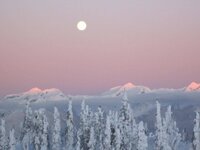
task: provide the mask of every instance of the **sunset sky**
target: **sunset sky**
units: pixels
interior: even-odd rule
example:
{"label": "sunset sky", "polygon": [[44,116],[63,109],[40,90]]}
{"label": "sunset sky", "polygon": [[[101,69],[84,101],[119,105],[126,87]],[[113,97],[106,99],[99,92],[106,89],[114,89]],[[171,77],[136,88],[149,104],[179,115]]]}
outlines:
{"label": "sunset sky", "polygon": [[[106,90],[111,87],[129,82],[154,88],[178,88],[186,85],[193,81],[200,82],[200,0],[167,0],[165,1],[157,0],[58,0],[0,0],[0,96],[5,94],[16,93],[28,90],[33,87],[46,88],[57,88],[68,94],[95,94]],[[87,29],[84,31],[77,30],[76,25],[79,20],[84,20],[87,24]]]}

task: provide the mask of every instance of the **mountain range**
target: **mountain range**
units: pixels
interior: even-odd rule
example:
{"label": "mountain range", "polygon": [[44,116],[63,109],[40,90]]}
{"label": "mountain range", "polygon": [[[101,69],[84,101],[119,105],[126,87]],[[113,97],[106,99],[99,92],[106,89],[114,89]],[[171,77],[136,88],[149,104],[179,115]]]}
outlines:
{"label": "mountain range", "polygon": [[7,130],[13,127],[16,128],[16,133],[19,133],[21,125],[24,115],[25,105],[27,101],[30,101],[32,109],[35,110],[41,108],[45,108],[48,117],[50,122],[53,114],[53,109],[56,105],[61,114],[62,121],[62,125],[66,125],[64,121],[69,100],[72,100],[73,106],[74,117],[77,122],[78,115],[80,111],[80,105],[83,99],[84,99],[89,106],[95,111],[100,105],[106,113],[110,110],[119,110],[121,106],[121,102],[124,91],[126,91],[131,106],[136,120],[143,120],[148,126],[149,132],[154,130],[155,121],[156,105],[155,106],[156,101],[160,101],[162,108],[162,116],[165,111],[167,106],[172,105],[173,117],[177,120],[177,124],[180,130],[181,131],[185,130],[188,134],[190,139],[192,136],[193,122],[195,115],[195,111],[200,111],[200,83],[193,82],[190,84],[182,88],[178,89],[151,89],[145,86],[135,85],[131,83],[128,83],[124,85],[114,87],[100,94],[96,95],[67,95],[58,89],[54,89],[56,88],[42,90],[38,88],[33,88],[26,92],[17,94],[11,94],[1,98],[0,103],[0,114],[4,114],[6,120],[7,126]]}
{"label": "mountain range", "polygon": [[129,96],[130,95],[146,94],[151,93],[160,93],[179,92],[200,92],[200,83],[193,82],[188,85],[188,86],[178,89],[170,89],[166,88],[156,89],[150,89],[149,87],[138,85],[133,85],[135,84],[129,82],[123,85],[114,87],[109,89],[108,91],[104,92],[101,94],[93,96],[89,95],[65,95],[61,90],[54,88],[41,90],[41,89],[36,87],[31,89],[30,90],[23,93],[6,95],[6,96],[1,99],[3,101],[8,101],[12,100],[20,102],[26,101],[28,100],[32,102],[47,101],[51,101],[70,100],[80,98],[84,98],[84,99],[96,97],[118,97],[123,95],[124,90],[126,90]]}

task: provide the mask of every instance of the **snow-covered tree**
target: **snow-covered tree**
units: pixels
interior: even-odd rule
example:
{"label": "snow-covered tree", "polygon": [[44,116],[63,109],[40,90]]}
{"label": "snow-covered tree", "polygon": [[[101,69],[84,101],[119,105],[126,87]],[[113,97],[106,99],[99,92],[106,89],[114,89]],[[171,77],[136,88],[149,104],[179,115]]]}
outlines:
{"label": "snow-covered tree", "polygon": [[141,121],[138,126],[138,141],[137,150],[147,150],[148,146],[147,135],[146,137],[144,125],[142,121]]}
{"label": "snow-covered tree", "polygon": [[87,150],[95,150],[95,144],[96,143],[95,139],[96,141],[94,133],[94,129],[92,126],[90,129],[90,138],[88,143],[88,147],[89,149]]}
{"label": "snow-covered tree", "polygon": [[80,134],[78,129],[77,136],[77,141],[75,146],[75,150],[81,150],[80,147]]}
{"label": "snow-covered tree", "polygon": [[114,124],[114,141],[112,147],[112,149],[116,150],[120,150],[121,142],[121,135],[119,127],[118,113],[116,112],[115,111]]}
{"label": "snow-covered tree", "polygon": [[47,119],[44,113],[46,111],[43,109],[39,109],[34,112],[33,127],[32,135],[33,139],[33,146],[35,150],[41,150],[42,147],[44,150],[47,144],[47,128],[48,126]]}
{"label": "snow-covered tree", "polygon": [[117,112],[113,112],[111,119],[111,149],[119,149],[121,144],[121,139],[119,125],[119,121],[118,114]]}
{"label": "snow-covered tree", "polygon": [[131,114],[132,116],[132,111],[130,107],[128,98],[126,90],[124,88],[124,93],[122,99],[122,106],[120,110],[119,117],[120,117],[122,121],[129,122],[130,122],[132,117]]}
{"label": "snow-covered tree", "polygon": [[155,132],[156,140],[155,138],[156,142],[155,140],[156,146],[156,150],[171,150],[171,149],[168,142],[168,137],[166,132],[166,128],[164,127],[163,122],[161,115],[161,111],[160,104],[157,100],[156,102],[156,109],[157,107],[156,116],[156,132],[155,130],[156,134]]}
{"label": "snow-covered tree", "polygon": [[114,149],[116,150],[120,150],[121,141],[121,137],[119,128],[115,128],[115,142]]}
{"label": "snow-covered tree", "polygon": [[30,144],[31,144],[31,140],[29,135],[31,134],[29,133],[30,134],[26,134],[24,135],[22,143],[23,150],[29,150]]}
{"label": "snow-covered tree", "polygon": [[156,103],[156,109],[157,107],[156,111],[157,109],[156,114],[156,150],[160,150],[164,149],[163,144],[163,127],[162,123],[161,112],[160,104],[157,100]]}
{"label": "snow-covered tree", "polygon": [[132,120],[131,133],[131,139],[132,147],[131,145],[132,149],[136,149],[138,144],[138,126],[134,118]]}
{"label": "snow-covered tree", "polygon": [[132,120],[133,122],[132,118],[133,118],[132,110],[128,101],[127,93],[125,89],[124,90],[124,94],[122,98],[122,106],[119,113],[119,124],[121,136],[122,137],[121,142],[121,146],[122,150],[127,150],[131,149],[132,145],[131,142],[132,144],[131,138],[132,134],[131,132],[132,128],[131,130]]}
{"label": "snow-covered tree", "polygon": [[115,112],[110,110],[108,114],[108,115],[110,119],[110,126],[111,136],[110,134],[111,138],[110,140],[111,148],[112,149],[113,149],[115,140],[115,123],[116,125],[115,118]]}
{"label": "snow-covered tree", "polygon": [[49,124],[46,116],[43,112],[43,129],[41,137],[41,150],[47,150],[48,148],[48,138],[49,140],[48,135],[48,128]]}
{"label": "snow-covered tree", "polygon": [[6,135],[5,122],[4,115],[1,119],[0,130],[0,150],[6,150],[7,148],[7,142]]}
{"label": "snow-covered tree", "polygon": [[102,107],[98,107],[98,111],[96,113],[95,111],[94,118],[94,124],[95,128],[94,128],[96,143],[96,149],[99,150],[103,150],[103,139],[104,123],[103,112],[101,108]]}
{"label": "snow-covered tree", "polygon": [[193,145],[194,149],[195,150],[200,150],[200,117],[199,112],[196,112],[196,117],[194,121],[195,122],[193,131],[194,135]]}
{"label": "snow-covered tree", "polygon": [[73,118],[72,106],[72,102],[70,101],[69,101],[68,111],[67,111],[66,126],[66,149],[71,150],[73,149],[74,137]]}
{"label": "snow-covered tree", "polygon": [[28,101],[27,100],[26,105],[25,114],[22,128],[21,135],[20,139],[21,139],[23,147],[24,150],[28,150],[30,145],[32,141],[32,137],[33,123],[33,114],[32,110],[30,106],[30,102]]}
{"label": "snow-covered tree", "polygon": [[9,133],[9,150],[15,150],[16,148],[16,141],[15,137],[14,133],[15,135],[15,130],[13,129],[11,129]]}
{"label": "snow-covered tree", "polygon": [[80,143],[80,149],[84,149],[86,147],[85,144],[85,133],[86,119],[87,119],[86,115],[85,104],[85,100],[83,100],[81,104],[80,120],[80,127],[78,137],[79,135]]}
{"label": "snow-covered tree", "polygon": [[167,110],[165,114],[165,118],[163,122],[164,130],[165,128],[167,136],[168,144],[172,150],[178,149],[177,148],[177,147],[179,144],[181,140],[181,134],[179,133],[179,129],[177,128],[176,123],[173,119],[172,116],[171,106],[168,106]]}
{"label": "snow-covered tree", "polygon": [[79,133],[80,137],[80,148],[83,149],[88,149],[88,144],[90,136],[90,132],[91,116],[93,114],[90,114],[89,106],[87,105],[85,105],[85,101],[83,99],[81,106],[80,121],[80,133],[79,131],[80,135]]}
{"label": "snow-covered tree", "polygon": [[38,135],[37,134],[34,138],[34,146],[35,150],[40,150],[40,140]]}
{"label": "snow-covered tree", "polygon": [[60,113],[59,113],[57,108],[55,106],[54,109],[54,125],[52,139],[52,149],[55,150],[60,150],[61,148],[61,137],[60,133],[61,135],[60,131],[61,133],[60,117]]}
{"label": "snow-covered tree", "polygon": [[157,100],[156,103],[156,111],[157,109],[156,116],[156,150],[162,150],[163,149],[162,146],[163,148],[162,141],[163,137],[162,136],[162,129],[163,131],[162,127],[163,129],[162,125],[162,121],[160,109],[160,104]]}
{"label": "snow-covered tree", "polygon": [[110,122],[110,118],[108,115],[106,119],[106,124],[104,134],[104,142],[103,140],[104,149],[109,150],[111,149],[111,133]]}
{"label": "snow-covered tree", "polygon": [[[110,110],[107,114],[102,111],[100,106],[95,113],[83,100],[81,105],[80,120],[80,124],[79,128],[75,131],[72,108],[72,101],[69,102],[66,118],[66,126],[65,133],[63,136],[64,143],[62,146],[61,137],[61,127],[60,114],[56,106],[54,109],[51,141],[53,142],[49,145],[49,124],[44,109],[35,110],[33,114],[29,101],[26,104],[25,114],[23,124],[23,128],[20,133],[20,141],[24,150],[61,150],[62,148],[66,150],[147,150],[148,148],[147,126],[141,121],[138,125],[133,116],[133,112],[130,106],[127,95],[126,90],[124,90],[124,94],[122,98],[122,105],[119,112]],[[161,107],[159,102],[156,102],[156,113],[155,134],[148,136],[151,143],[155,138],[155,150],[177,150],[179,143],[181,139],[181,135],[172,114],[171,106],[168,107],[164,117],[161,116]],[[4,118],[1,118],[0,123],[0,150],[15,150],[17,146],[16,145],[14,129],[9,132],[9,141],[7,141],[6,135],[5,122]],[[194,150],[200,150],[200,113],[196,112],[195,122],[193,131],[194,135],[193,146]]]}

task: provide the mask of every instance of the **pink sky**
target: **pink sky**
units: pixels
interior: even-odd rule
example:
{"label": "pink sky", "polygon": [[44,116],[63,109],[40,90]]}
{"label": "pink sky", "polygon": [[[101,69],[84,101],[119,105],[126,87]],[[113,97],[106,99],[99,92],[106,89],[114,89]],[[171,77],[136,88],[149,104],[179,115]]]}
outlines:
{"label": "pink sky", "polygon": [[[129,82],[136,84],[145,85],[152,88],[167,87],[177,88],[182,87],[188,84],[192,81],[200,81],[200,0],[169,0],[165,1],[155,0],[129,0],[125,1],[111,0],[42,0],[0,0],[0,95],[25,91],[33,87],[48,88],[54,87],[60,89],[66,93],[79,94],[92,94],[101,92],[111,87]],[[81,32],[76,29],[76,23],[80,20],[85,20],[88,25],[87,31]]]}

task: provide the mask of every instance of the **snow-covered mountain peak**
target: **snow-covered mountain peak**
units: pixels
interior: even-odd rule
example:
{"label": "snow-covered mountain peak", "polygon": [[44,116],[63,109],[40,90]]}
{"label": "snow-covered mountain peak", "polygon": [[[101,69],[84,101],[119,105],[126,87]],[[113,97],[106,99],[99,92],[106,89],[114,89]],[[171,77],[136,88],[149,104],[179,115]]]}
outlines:
{"label": "snow-covered mountain peak", "polygon": [[42,89],[36,87],[34,88],[33,88],[26,92],[22,93],[22,95],[30,95],[45,94],[63,94],[62,91],[58,90],[60,89],[53,88],[41,90]]}
{"label": "snow-covered mountain peak", "polygon": [[112,88],[108,91],[103,93],[103,95],[108,95],[106,96],[110,95],[108,96],[114,96],[112,97],[123,95],[124,90],[126,90],[128,94],[141,94],[146,93],[151,91],[148,87],[135,85],[133,83],[129,82],[123,85],[119,86],[117,86]]}
{"label": "snow-covered mountain peak", "polygon": [[28,100],[33,101],[31,102],[42,101],[47,100],[52,101],[59,100],[63,100],[67,98],[63,93],[63,92],[58,89],[54,88],[41,90],[40,88],[33,88],[28,91],[23,93],[8,95],[4,97],[4,100],[12,100],[17,101],[24,102]]}
{"label": "snow-covered mountain peak", "polygon": [[200,90],[200,83],[193,82],[191,83],[186,87],[186,91],[193,91]]}
{"label": "snow-covered mountain peak", "polygon": [[119,89],[124,90],[124,89],[127,90],[131,89],[135,87],[136,87],[133,83],[129,82],[123,85],[117,86],[116,86],[112,88],[110,88],[110,91],[119,90]]}
{"label": "snow-covered mountain peak", "polygon": [[128,83],[127,83],[120,88],[123,88],[127,90],[135,87],[135,85],[130,82]]}
{"label": "snow-covered mountain peak", "polygon": [[35,94],[43,92],[42,91],[40,88],[36,87],[33,88],[28,91],[24,93],[28,94]]}

